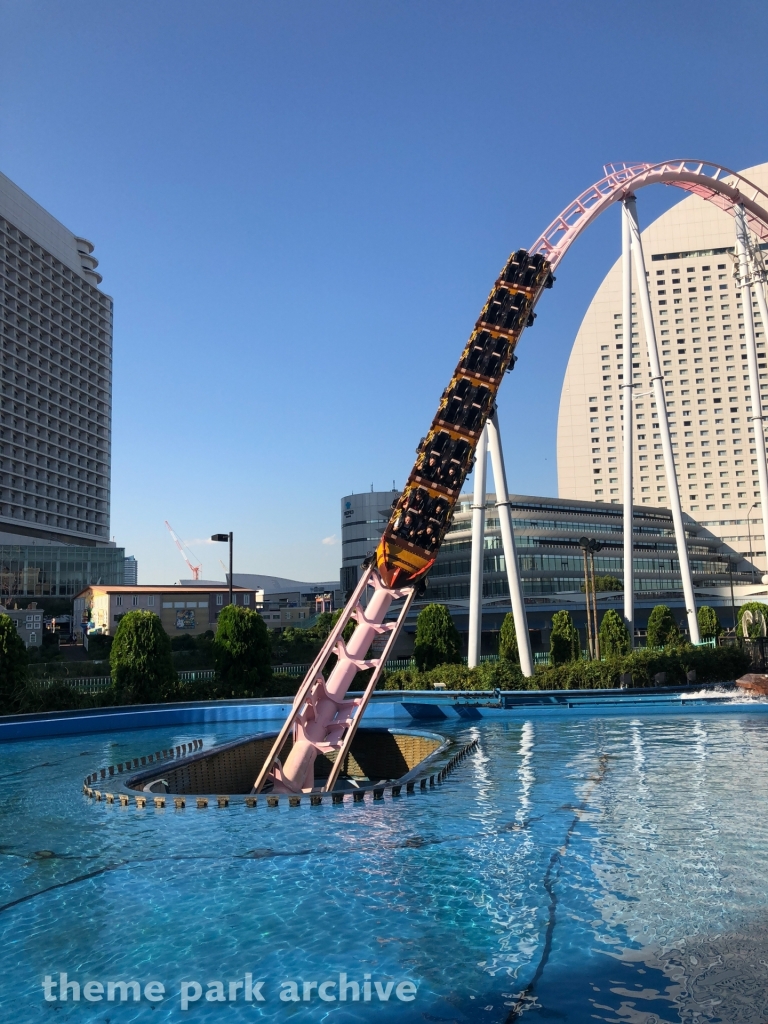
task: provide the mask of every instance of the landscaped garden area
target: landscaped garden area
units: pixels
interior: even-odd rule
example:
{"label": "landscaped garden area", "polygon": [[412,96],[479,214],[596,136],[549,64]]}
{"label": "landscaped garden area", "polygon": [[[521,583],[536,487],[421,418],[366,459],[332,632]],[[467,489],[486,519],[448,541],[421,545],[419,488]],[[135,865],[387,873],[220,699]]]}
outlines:
{"label": "landscaped garden area", "polygon": [[[90,636],[89,660],[67,661],[50,653],[30,659],[8,617],[0,617],[2,635],[0,692],[3,713],[61,710],[126,704],[294,696],[301,678],[301,665],[311,662],[332,628],[335,615],[324,613],[308,628],[271,631],[255,611],[231,606],[223,610],[217,634],[169,638],[152,612],[133,611],[123,617],[115,637]],[[446,607],[435,604],[426,606],[419,615],[413,659],[384,672],[378,689],[397,690],[456,690],[595,689],[625,686],[642,687],[732,681],[750,667],[750,649],[744,640],[765,634],[768,607],[753,602],[740,608],[736,636],[719,645],[723,631],[713,608],[701,607],[698,618],[705,644],[695,647],[686,642],[667,606],[657,606],[650,615],[646,647],[630,650],[628,633],[621,618],[614,609],[603,613],[599,631],[599,657],[590,657],[568,611],[554,613],[546,663],[537,664],[533,678],[525,678],[520,669],[513,617],[507,614],[499,635],[498,653],[470,670],[461,654],[461,641]],[[286,663],[299,666],[299,671],[285,672]]]}

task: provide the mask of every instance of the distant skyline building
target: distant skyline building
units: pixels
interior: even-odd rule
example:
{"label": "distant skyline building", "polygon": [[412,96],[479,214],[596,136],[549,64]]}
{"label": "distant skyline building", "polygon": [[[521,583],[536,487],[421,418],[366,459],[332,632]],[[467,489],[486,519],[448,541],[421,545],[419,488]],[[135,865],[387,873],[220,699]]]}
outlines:
{"label": "distant skyline building", "polygon": [[[750,300],[741,295],[734,279],[735,226],[733,217],[697,196],[689,196],[641,231],[683,510],[749,560],[751,553],[760,571],[766,571],[766,547],[761,514],[754,429],[750,417],[754,409],[768,410],[768,371],[765,330],[753,292]],[[558,493],[561,498],[612,504],[623,503],[621,385],[630,372],[635,387],[634,504],[667,507],[668,495],[643,325],[632,294],[632,367],[624,366],[620,259],[605,277],[588,308],[574,342],[562,388],[558,425]],[[753,302],[761,395],[751,395],[743,323],[743,301]],[[768,163],[744,170],[744,176],[762,188],[768,188]]]}
{"label": "distant skyline building", "polygon": [[341,590],[347,593],[354,589],[360,576],[360,567],[363,561],[375,551],[392,510],[392,504],[400,495],[400,491],[395,489],[382,492],[373,491],[347,495],[341,499],[341,533],[342,543]]}
{"label": "distant skyline building", "polygon": [[127,556],[124,560],[124,585],[130,586],[134,586],[138,585],[138,564],[135,556]]}
{"label": "distant skyline building", "polygon": [[5,176],[0,174],[0,449],[0,543],[26,544],[33,540],[59,544],[104,545],[109,543],[110,509],[113,300],[97,288],[101,281],[91,243],[73,234]]}

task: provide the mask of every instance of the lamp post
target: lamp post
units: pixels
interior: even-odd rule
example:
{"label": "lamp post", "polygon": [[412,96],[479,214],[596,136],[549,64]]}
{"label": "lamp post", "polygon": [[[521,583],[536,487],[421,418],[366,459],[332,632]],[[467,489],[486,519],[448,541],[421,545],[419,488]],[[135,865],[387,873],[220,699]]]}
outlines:
{"label": "lamp post", "polygon": [[[578,541],[583,553],[585,572],[585,585],[587,604],[587,620],[589,636],[589,645],[590,655],[599,660],[600,656],[598,622],[595,581],[594,554],[602,549],[603,545],[595,539],[583,537]],[[587,563],[588,556],[590,573],[588,578]],[[592,604],[590,616],[590,587]]]}
{"label": "lamp post", "polygon": [[229,542],[229,604],[233,605],[233,532],[227,533],[219,533],[211,536],[212,542]]}
{"label": "lamp post", "polygon": [[747,516],[747,520],[749,539],[749,552],[751,568],[751,574],[752,584],[754,584],[754,571],[753,550],[751,532],[751,524],[750,517],[753,509],[760,506],[760,502],[754,502],[750,508]]}
{"label": "lamp post", "polygon": [[728,560],[731,598],[732,618],[734,632],[734,636],[736,633],[736,615],[733,584],[733,561],[729,555]]}
{"label": "lamp post", "polygon": [[599,629],[596,596],[594,557],[595,553],[602,550],[603,545],[593,538],[590,542],[590,561],[592,590],[593,612],[594,640],[595,658],[600,661]]}
{"label": "lamp post", "polygon": [[590,540],[586,537],[581,537],[579,542],[583,555],[585,587],[586,613],[588,649],[590,658],[594,658],[592,635],[591,616],[590,593],[589,571],[588,562],[588,553],[590,549]]}

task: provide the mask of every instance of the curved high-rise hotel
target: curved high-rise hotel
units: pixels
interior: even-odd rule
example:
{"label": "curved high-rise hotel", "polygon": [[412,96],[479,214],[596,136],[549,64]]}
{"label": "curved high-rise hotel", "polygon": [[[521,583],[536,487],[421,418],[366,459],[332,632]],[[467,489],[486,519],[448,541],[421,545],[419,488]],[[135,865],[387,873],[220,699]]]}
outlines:
{"label": "curved high-rise hotel", "polygon": [[[696,196],[687,197],[648,226],[642,235],[683,510],[746,557],[752,550],[758,567],[766,568],[754,431],[750,417],[757,402],[768,412],[768,369],[765,330],[753,295],[761,396],[751,394],[743,327],[743,299],[734,280],[735,223],[731,216]],[[576,337],[563,383],[558,420],[558,481],[560,498],[622,504],[622,419],[621,386],[629,372],[635,385],[635,505],[668,506],[668,495],[643,327],[632,293],[632,367],[623,366],[621,264],[619,259],[607,274],[589,306]],[[743,171],[746,178],[768,190],[768,163]]]}

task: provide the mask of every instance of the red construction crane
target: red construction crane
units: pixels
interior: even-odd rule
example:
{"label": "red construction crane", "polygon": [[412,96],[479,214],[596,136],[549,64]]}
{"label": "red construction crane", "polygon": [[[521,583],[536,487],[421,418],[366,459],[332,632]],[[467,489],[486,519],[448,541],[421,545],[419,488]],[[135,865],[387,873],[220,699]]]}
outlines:
{"label": "red construction crane", "polygon": [[202,567],[201,564],[194,565],[185,551],[185,549],[169,523],[166,519],[165,524],[175,544],[193,575],[193,580],[199,580]]}

